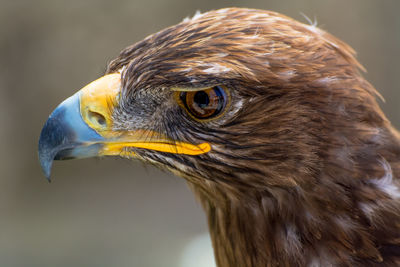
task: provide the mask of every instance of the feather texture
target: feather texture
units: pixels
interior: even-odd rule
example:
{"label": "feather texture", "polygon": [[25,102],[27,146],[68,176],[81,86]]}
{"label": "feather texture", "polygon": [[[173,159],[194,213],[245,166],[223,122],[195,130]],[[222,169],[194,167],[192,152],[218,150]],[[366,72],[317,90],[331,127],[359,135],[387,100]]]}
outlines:
{"label": "feather texture", "polygon": [[[121,71],[123,87],[119,105],[114,112],[115,129],[147,128],[163,132],[174,139],[192,142],[208,141],[213,146],[209,153],[197,156],[178,155],[131,148],[138,157],[172,171],[186,179],[206,211],[218,266],[400,266],[400,138],[377,104],[378,92],[359,74],[363,68],[355,58],[353,48],[314,25],[306,25],[274,12],[250,9],[228,8],[196,15],[124,49],[108,67],[108,73]],[[232,102],[227,112],[219,119],[204,123],[193,120],[173,102],[171,88],[201,88],[222,84],[231,90]]]}

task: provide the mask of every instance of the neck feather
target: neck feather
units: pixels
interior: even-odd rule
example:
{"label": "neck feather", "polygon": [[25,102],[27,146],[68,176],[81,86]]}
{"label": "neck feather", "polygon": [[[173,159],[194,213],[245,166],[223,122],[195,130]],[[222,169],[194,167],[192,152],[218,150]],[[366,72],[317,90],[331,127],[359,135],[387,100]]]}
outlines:
{"label": "neck feather", "polygon": [[393,225],[393,220],[400,222],[399,216],[383,210],[379,217],[382,226],[370,225],[376,223],[365,211],[374,206],[368,199],[373,198],[391,205],[393,199],[382,191],[375,191],[376,183],[366,184],[360,183],[351,187],[330,183],[328,179],[321,179],[321,184],[306,191],[298,188],[273,188],[267,191],[253,191],[233,197],[215,185],[213,195],[205,194],[204,188],[191,185],[206,211],[217,264],[220,267],[236,266],[240,267],[267,266],[391,266],[382,264],[383,256],[389,259],[389,263],[394,263],[397,258],[391,261],[392,255],[385,255],[385,248],[379,243],[385,243],[389,237],[382,236],[377,239],[377,235],[382,235],[382,227],[399,235],[398,226]]}

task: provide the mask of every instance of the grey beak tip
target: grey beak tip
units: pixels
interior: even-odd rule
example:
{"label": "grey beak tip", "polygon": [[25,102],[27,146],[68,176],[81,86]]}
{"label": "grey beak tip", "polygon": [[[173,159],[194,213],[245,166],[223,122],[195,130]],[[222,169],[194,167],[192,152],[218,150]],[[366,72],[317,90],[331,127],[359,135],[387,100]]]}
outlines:
{"label": "grey beak tip", "polygon": [[53,164],[49,163],[51,164],[47,164],[47,166],[42,166],[43,171],[46,178],[50,183],[51,181],[51,165]]}
{"label": "grey beak tip", "polygon": [[105,140],[95,130],[89,127],[83,119],[80,112],[80,103],[79,92],[65,100],[52,112],[42,129],[39,140],[38,149],[39,160],[44,174],[48,181],[50,182],[51,169],[54,160],[63,160],[77,158],[91,157],[97,155],[101,145],[101,144],[96,143]]}
{"label": "grey beak tip", "polygon": [[39,149],[39,159],[42,170],[47,180],[50,181],[51,170],[53,159],[53,157],[48,154],[50,153],[44,153],[42,152],[44,151]]}

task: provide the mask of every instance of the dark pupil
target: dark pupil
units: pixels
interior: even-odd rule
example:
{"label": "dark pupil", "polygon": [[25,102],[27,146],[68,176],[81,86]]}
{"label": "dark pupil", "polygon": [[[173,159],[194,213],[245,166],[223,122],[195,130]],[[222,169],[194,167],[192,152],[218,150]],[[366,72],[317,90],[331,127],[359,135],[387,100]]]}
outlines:
{"label": "dark pupil", "polygon": [[194,103],[195,103],[201,108],[206,108],[209,104],[210,100],[208,94],[206,92],[202,91],[198,91],[194,96]]}

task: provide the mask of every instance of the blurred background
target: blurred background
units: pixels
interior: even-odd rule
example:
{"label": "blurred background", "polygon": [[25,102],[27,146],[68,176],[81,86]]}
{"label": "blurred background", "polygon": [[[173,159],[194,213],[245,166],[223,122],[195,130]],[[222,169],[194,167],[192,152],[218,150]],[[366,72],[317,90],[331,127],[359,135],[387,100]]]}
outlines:
{"label": "blurred background", "polygon": [[278,11],[306,23],[302,12],[312,19],[317,18],[319,26],[347,42],[358,51],[358,58],[368,71],[365,76],[382,94],[386,100],[383,109],[394,125],[400,129],[400,15],[400,0],[292,0],[191,1],[183,0],[113,0],[60,1],[56,0],[0,0],[0,143],[0,267],[42,266],[114,266],[213,267],[212,257],[205,216],[183,180],[140,163],[111,158],[56,162],[53,171],[53,181],[50,185],[42,175],[37,158],[37,141],[42,127],[50,112],[64,99],[86,84],[102,75],[108,62],[116,56],[120,50],[150,34],[176,23],[196,12],[231,6],[250,7]]}

